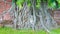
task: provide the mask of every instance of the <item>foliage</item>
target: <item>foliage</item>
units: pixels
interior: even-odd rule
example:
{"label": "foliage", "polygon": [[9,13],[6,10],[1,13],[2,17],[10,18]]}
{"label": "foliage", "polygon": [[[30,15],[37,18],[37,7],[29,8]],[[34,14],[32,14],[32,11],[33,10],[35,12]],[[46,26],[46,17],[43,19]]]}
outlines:
{"label": "foliage", "polygon": [[24,0],[19,0],[15,3],[21,8],[22,8],[22,3],[23,5]]}
{"label": "foliage", "polygon": [[[52,9],[56,8],[54,9],[60,8],[60,0],[49,0],[48,3],[48,7],[50,8],[54,8]],[[57,1],[57,2],[56,3],[56,1]]]}
{"label": "foliage", "polygon": [[[15,3],[21,8],[23,3],[24,3],[24,0],[19,0]],[[37,8],[40,7],[40,0],[37,0],[36,6]],[[30,0],[26,0],[27,3],[30,8],[31,5],[31,1]]]}
{"label": "foliage", "polygon": [[[53,9],[57,7],[56,4],[56,2],[55,1],[59,2],[58,3],[58,8],[60,8],[60,0],[52,0],[48,0],[48,8],[53,8]],[[19,7],[22,7],[22,3],[23,4],[25,0],[19,0],[16,2]],[[39,8],[40,6],[40,2],[42,1],[38,0],[36,2],[36,7]],[[28,6],[31,6],[31,4],[30,0],[26,0],[28,4]]]}

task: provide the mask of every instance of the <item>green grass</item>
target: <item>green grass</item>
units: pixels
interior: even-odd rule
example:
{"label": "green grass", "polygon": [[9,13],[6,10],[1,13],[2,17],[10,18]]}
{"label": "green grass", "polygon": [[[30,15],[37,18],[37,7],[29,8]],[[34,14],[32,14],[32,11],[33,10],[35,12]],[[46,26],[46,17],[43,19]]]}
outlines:
{"label": "green grass", "polygon": [[54,29],[49,33],[52,34],[60,34],[60,28],[56,29]]}
{"label": "green grass", "polygon": [[[36,31],[30,30],[17,30],[10,28],[6,27],[4,28],[0,28],[0,34],[46,34],[48,33],[42,30],[38,31],[40,30]],[[50,34],[60,34],[60,29],[55,29],[51,31]]]}
{"label": "green grass", "polygon": [[0,28],[0,34],[41,34],[39,33],[43,34],[47,33],[41,30],[39,31],[27,30],[17,30],[10,28],[6,27],[4,28]]}

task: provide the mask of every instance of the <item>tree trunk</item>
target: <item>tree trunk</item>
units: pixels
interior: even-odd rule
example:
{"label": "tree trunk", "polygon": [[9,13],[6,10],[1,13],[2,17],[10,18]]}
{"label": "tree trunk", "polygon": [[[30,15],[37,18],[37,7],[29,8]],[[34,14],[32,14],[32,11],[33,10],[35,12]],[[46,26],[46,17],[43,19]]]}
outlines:
{"label": "tree trunk", "polygon": [[[49,0],[43,1],[45,0],[41,0],[41,12],[42,18],[40,19],[44,22],[41,22],[43,27],[48,33],[49,31],[53,26],[53,25],[56,26],[57,26],[57,24],[54,20],[54,18],[53,20],[50,14],[49,14],[47,10],[48,8],[47,4],[48,2],[47,1]],[[55,22],[55,25],[54,24]],[[45,26],[43,26],[43,25],[44,25]]]}

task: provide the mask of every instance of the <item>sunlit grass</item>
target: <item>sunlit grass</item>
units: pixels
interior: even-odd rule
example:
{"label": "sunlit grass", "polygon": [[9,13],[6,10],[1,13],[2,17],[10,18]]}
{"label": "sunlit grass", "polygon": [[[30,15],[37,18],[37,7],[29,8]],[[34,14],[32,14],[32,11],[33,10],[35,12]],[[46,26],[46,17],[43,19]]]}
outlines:
{"label": "sunlit grass", "polygon": [[52,34],[60,34],[60,28],[56,29],[54,29],[49,33]]}
{"label": "sunlit grass", "polygon": [[[11,28],[5,27],[4,28],[0,28],[0,34],[46,34],[48,33],[43,30],[33,31],[35,30],[16,30]],[[53,30],[48,34],[60,34],[60,29],[55,29]]]}
{"label": "sunlit grass", "polygon": [[41,30],[40,31],[28,30],[17,30],[10,28],[6,27],[4,28],[0,28],[0,34],[45,34],[45,32]]}

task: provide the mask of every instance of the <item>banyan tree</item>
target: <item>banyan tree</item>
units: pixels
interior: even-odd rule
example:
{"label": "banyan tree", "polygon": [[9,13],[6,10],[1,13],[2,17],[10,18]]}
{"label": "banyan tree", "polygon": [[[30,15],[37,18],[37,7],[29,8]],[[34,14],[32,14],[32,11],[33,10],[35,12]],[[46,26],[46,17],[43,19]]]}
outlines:
{"label": "banyan tree", "polygon": [[4,11],[1,16],[1,17],[7,13],[9,13],[10,17],[12,17],[13,24],[13,28],[18,29],[27,29],[38,30],[43,29],[47,31],[48,32],[50,32],[51,29],[56,28],[57,28],[57,24],[51,15],[48,10],[48,2],[49,4],[48,0],[13,0],[12,5],[11,3],[11,7],[8,11]]}
{"label": "banyan tree", "polygon": [[48,10],[48,0],[24,0],[20,1],[22,0],[17,0],[17,4],[16,2],[18,15],[17,17],[19,18],[17,18],[18,20],[17,19],[18,28],[24,28],[29,29],[30,28],[34,30],[43,29],[45,29],[48,33],[51,29],[56,28],[57,28],[57,24],[51,15]]}

